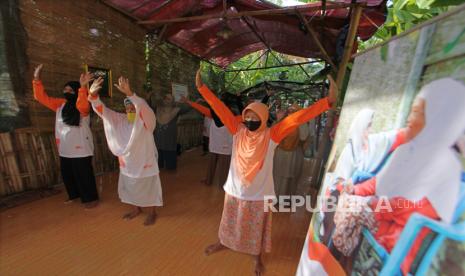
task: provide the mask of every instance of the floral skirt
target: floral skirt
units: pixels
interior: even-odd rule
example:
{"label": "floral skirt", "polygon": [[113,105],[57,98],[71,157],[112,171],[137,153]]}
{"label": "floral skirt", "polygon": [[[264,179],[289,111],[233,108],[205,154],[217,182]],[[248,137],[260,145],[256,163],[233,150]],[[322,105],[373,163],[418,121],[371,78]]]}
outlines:
{"label": "floral skirt", "polygon": [[253,255],[258,255],[263,252],[271,252],[271,238],[272,212],[264,212],[264,201],[249,201],[239,199],[225,193],[225,199],[223,212],[219,230],[219,241],[225,246],[235,251]]}

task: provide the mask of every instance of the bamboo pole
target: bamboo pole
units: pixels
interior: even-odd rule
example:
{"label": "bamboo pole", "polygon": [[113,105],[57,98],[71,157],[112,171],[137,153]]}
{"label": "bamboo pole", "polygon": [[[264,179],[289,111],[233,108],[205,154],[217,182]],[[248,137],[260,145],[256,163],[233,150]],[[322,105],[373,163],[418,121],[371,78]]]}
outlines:
{"label": "bamboo pole", "polygon": [[302,15],[300,11],[297,10],[296,12],[298,16],[304,25],[309,34],[315,43],[317,45],[326,61],[330,64],[333,71],[333,72],[337,72],[337,66],[336,66],[326,50],[323,45],[318,38],[318,36],[304,16]]}
{"label": "bamboo pole", "polygon": [[316,60],[314,61],[304,62],[288,64],[279,65],[262,67],[260,68],[250,68],[240,69],[230,70],[226,70],[224,71],[228,73],[233,72],[252,71],[257,70],[262,70],[278,68],[285,67],[291,67],[301,65],[316,63],[321,62],[321,60]]}
{"label": "bamboo pole", "polygon": [[[246,69],[250,68],[253,65],[267,53],[265,52],[261,55],[250,64],[249,65]],[[237,77],[241,71],[238,72],[236,72],[235,76],[233,78],[229,83],[226,88],[227,90],[233,82]]]}
{"label": "bamboo pole", "polygon": [[342,87],[343,81],[347,70],[347,66],[351,58],[352,54],[353,46],[355,41],[358,28],[361,16],[363,9],[364,8],[360,6],[356,6],[353,11],[350,23],[349,32],[345,42],[344,53],[343,57],[339,66],[339,68],[336,81],[337,85],[337,97],[339,97],[340,88]]}

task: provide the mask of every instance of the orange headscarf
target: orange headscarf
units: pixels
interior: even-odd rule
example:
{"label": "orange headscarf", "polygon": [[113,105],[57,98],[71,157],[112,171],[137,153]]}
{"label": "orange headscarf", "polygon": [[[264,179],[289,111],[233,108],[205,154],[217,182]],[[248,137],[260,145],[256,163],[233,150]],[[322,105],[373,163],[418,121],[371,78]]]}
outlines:
{"label": "orange headscarf", "polygon": [[262,103],[252,103],[243,110],[242,117],[244,121],[246,111],[250,110],[257,114],[261,121],[261,125],[257,131],[250,131],[245,127],[241,127],[236,135],[235,144],[235,164],[237,172],[242,181],[243,185],[248,186],[252,183],[255,177],[263,165],[267,152],[270,139],[270,131],[266,124],[269,116],[268,107]]}

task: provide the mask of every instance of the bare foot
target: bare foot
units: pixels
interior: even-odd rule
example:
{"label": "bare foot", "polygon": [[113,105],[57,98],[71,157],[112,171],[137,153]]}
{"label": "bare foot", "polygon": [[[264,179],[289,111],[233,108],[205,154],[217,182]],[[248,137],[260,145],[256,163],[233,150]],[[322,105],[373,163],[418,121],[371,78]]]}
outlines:
{"label": "bare foot", "polygon": [[150,213],[152,214],[148,214],[144,222],[145,227],[146,226],[153,225],[155,223],[157,216],[155,213]]}
{"label": "bare foot", "polygon": [[265,270],[265,268],[262,262],[261,257],[260,255],[254,257],[255,259],[255,271],[254,271],[256,276],[264,275],[263,274],[263,273]]}
{"label": "bare foot", "polygon": [[89,209],[94,208],[98,206],[98,200],[96,200],[91,202],[85,203],[85,209]]}
{"label": "bare foot", "polygon": [[136,217],[141,213],[141,209],[138,207],[134,209],[131,212],[127,213],[123,216],[123,219],[128,220],[130,220]]}
{"label": "bare foot", "polygon": [[223,245],[219,242],[219,241],[214,244],[208,245],[204,252],[206,256],[208,256],[219,251],[226,249],[227,248]]}
{"label": "bare foot", "polygon": [[70,204],[74,202],[74,200],[73,199],[69,199],[65,201],[64,200],[64,204]]}

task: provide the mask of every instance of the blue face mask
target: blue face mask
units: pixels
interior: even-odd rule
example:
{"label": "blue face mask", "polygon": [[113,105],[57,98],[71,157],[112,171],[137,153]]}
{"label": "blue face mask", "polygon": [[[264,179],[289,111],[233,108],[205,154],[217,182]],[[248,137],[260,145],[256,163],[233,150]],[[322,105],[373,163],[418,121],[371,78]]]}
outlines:
{"label": "blue face mask", "polygon": [[255,131],[259,129],[261,125],[261,121],[246,120],[245,122],[244,120],[244,124],[249,131]]}

